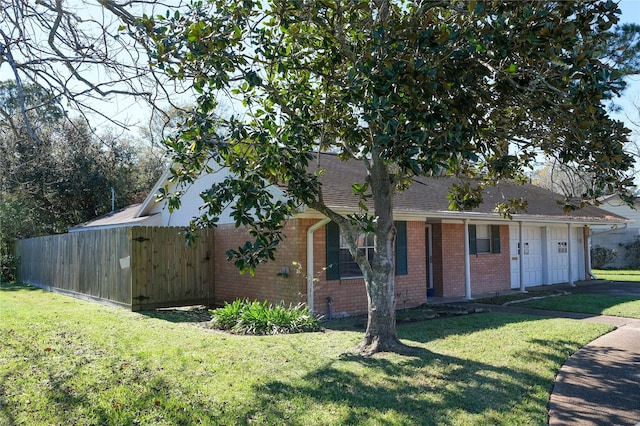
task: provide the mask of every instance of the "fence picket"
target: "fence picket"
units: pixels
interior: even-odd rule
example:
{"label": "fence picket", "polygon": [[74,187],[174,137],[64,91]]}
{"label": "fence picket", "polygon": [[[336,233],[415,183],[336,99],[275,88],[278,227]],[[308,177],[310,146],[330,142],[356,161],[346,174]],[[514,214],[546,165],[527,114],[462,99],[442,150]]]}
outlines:
{"label": "fence picket", "polygon": [[87,231],[21,240],[16,244],[16,253],[22,260],[19,270],[19,279],[24,282],[84,298],[109,301],[136,310],[195,304],[210,304],[214,297],[213,230],[203,230],[196,245],[187,248],[180,228],[150,227],[134,227]]}

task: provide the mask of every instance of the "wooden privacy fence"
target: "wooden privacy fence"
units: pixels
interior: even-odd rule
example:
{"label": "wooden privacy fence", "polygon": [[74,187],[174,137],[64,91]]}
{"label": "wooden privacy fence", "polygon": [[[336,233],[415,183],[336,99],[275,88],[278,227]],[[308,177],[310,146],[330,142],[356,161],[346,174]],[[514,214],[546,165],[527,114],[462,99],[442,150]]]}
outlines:
{"label": "wooden privacy fence", "polygon": [[78,297],[101,300],[127,307],[134,311],[159,307],[182,306],[197,304],[210,304],[214,299],[214,243],[213,230],[201,230],[198,242],[187,248],[181,228],[159,227],[130,227],[79,232],[21,240],[17,244],[16,251],[21,260],[18,276],[21,281],[51,290],[71,294]]}

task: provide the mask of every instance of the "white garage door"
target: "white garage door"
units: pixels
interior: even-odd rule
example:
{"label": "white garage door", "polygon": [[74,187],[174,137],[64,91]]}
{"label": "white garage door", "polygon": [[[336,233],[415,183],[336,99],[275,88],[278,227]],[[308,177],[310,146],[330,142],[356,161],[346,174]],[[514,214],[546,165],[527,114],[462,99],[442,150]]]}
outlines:
{"label": "white garage door", "polygon": [[559,228],[553,227],[549,229],[549,281],[551,284],[567,282],[569,277],[568,272],[569,261],[568,256],[568,247],[567,228],[565,227]]}

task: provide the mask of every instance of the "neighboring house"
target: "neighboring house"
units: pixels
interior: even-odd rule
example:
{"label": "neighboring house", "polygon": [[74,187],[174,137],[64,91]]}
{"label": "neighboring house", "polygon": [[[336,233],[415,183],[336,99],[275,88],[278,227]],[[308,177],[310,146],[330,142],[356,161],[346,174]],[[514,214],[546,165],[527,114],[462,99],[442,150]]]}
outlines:
{"label": "neighboring house", "polygon": [[[472,211],[462,212],[449,211],[448,189],[454,178],[417,178],[409,188],[395,197],[394,208],[397,230],[396,299],[398,308],[414,307],[427,301],[427,294],[443,297],[471,298],[476,295],[540,285],[589,279],[589,227],[595,225],[613,226],[626,224],[625,218],[591,206],[565,213],[558,202],[562,197],[539,187],[503,182],[484,191],[484,205]],[[365,313],[367,309],[367,296],[360,272],[342,242],[336,225],[314,210],[304,208],[287,222],[285,229],[287,237],[278,250],[275,261],[259,266],[254,276],[238,274],[232,262],[227,262],[225,252],[228,248],[241,246],[248,237],[247,230],[236,228],[229,217],[223,215],[215,232],[215,298],[218,303],[244,298],[290,303],[307,302],[315,313],[334,316]],[[172,213],[154,201],[158,188],[168,185],[170,190],[176,190],[175,185],[168,183],[166,173],[144,203],[137,207],[129,219],[121,221],[118,226],[138,225],[141,221],[159,221],[161,226],[183,226],[199,214],[200,192],[228,173],[221,171],[201,176],[191,187],[183,188],[182,207]],[[330,154],[320,154],[316,167],[327,169],[321,179],[325,204],[342,214],[357,211],[358,201],[350,186],[365,179],[365,169],[358,161],[344,162]],[[507,219],[493,212],[496,203],[513,197],[522,197],[528,201],[527,211]],[[360,239],[363,249],[371,248],[371,238],[364,235]],[[72,230],[94,229],[97,222],[88,222]],[[302,271],[297,273],[294,261]]]}
{"label": "neighboring house", "polygon": [[640,235],[640,211],[636,202],[636,208],[633,208],[626,203],[616,194],[601,198],[599,208],[614,214],[625,217],[630,220],[626,223],[619,223],[607,225],[597,225],[591,227],[591,248],[601,247],[614,250],[616,254],[614,259],[602,265],[597,265],[607,268],[624,268],[635,265],[639,261],[627,258],[624,245],[635,241]]}

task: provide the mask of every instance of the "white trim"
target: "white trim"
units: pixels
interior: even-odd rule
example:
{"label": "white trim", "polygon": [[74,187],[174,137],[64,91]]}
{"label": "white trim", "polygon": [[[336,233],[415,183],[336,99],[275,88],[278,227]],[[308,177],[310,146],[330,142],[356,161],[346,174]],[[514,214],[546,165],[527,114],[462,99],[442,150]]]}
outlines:
{"label": "white trim", "polygon": [[570,286],[575,286],[572,271],[572,266],[573,268],[572,262],[573,248],[572,239],[571,224],[567,222],[567,248],[568,262],[567,266],[568,272],[568,281]]}
{"label": "white trim", "polygon": [[465,299],[472,300],[471,293],[470,254],[469,239],[469,226],[468,219],[464,219],[464,257],[465,279]]}
{"label": "white trim", "polygon": [[519,288],[520,292],[524,293],[526,292],[526,288],[524,280],[524,260],[523,253],[524,255],[523,232],[523,221],[518,221],[519,228],[519,232],[518,253],[519,261],[518,259],[519,265]]}
{"label": "white trim", "polygon": [[[515,223],[519,221],[525,222],[529,225],[540,225],[552,223],[555,224],[565,224],[569,222],[573,224],[588,225],[610,225],[630,223],[633,221],[626,219],[602,219],[579,217],[574,218],[568,217],[545,217],[530,215],[515,214],[512,219],[502,217],[495,213],[458,212],[456,211],[414,211],[394,210],[394,220],[419,221],[424,222],[428,220],[436,219],[443,223],[464,223],[464,220],[472,220],[476,223],[496,224]],[[305,209],[295,214],[295,217],[302,218],[320,218],[325,216],[315,210],[308,208],[303,208]],[[352,214],[360,211],[357,209],[345,207],[327,206],[332,210],[339,214],[343,215]]]}
{"label": "white trim", "polygon": [[171,168],[168,167],[163,173],[145,199],[134,215],[134,217],[138,217],[142,216],[146,209],[155,202],[156,196],[160,188],[168,179]]}

